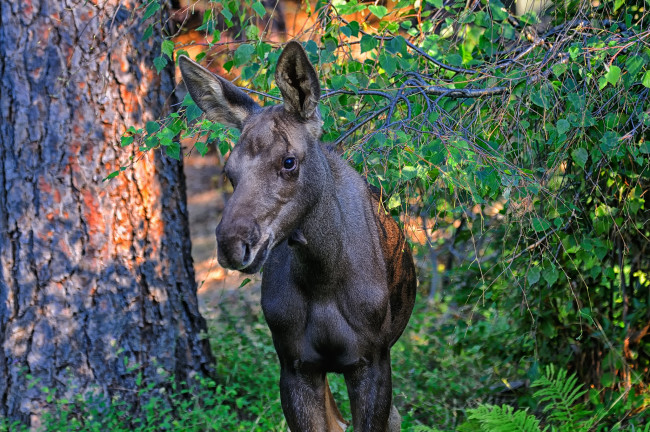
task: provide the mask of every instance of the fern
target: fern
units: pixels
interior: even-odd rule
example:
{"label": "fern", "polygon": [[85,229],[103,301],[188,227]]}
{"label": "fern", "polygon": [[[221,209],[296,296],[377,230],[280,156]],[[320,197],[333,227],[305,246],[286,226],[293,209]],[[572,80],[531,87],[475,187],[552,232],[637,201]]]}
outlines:
{"label": "fern", "polygon": [[581,411],[577,405],[578,401],[586,392],[578,382],[577,375],[573,374],[567,377],[567,371],[562,369],[556,371],[553,365],[546,366],[545,375],[536,380],[531,386],[540,388],[532,395],[538,404],[543,405],[543,412],[548,414],[547,421],[560,425],[569,425],[573,427],[577,426]]}
{"label": "fern", "polygon": [[482,405],[477,408],[468,410],[468,417],[471,421],[462,426],[469,426],[470,429],[464,427],[463,430],[469,432],[473,431],[488,432],[542,432],[547,430],[547,428],[541,429],[539,420],[525,410],[520,410],[514,411],[513,407],[506,405],[500,406]]}
{"label": "fern", "polygon": [[[467,410],[467,420],[457,428],[458,432],[585,432],[605,429],[596,429],[598,424],[607,417],[612,406],[589,410],[581,400],[586,392],[574,373],[569,375],[566,370],[556,369],[552,366],[547,366],[545,370],[545,374],[536,380],[531,386],[538,389],[532,394],[532,398],[542,411],[536,411],[537,417],[523,409],[515,410],[512,406],[504,405],[500,407],[486,404]],[[650,423],[642,422],[641,428],[637,427],[638,423],[633,423],[630,432],[650,432]],[[618,431],[624,429],[614,428]]]}
{"label": "fern", "polygon": [[543,408],[545,426],[540,424],[540,420],[525,410],[515,410],[512,406],[505,405],[501,407],[489,405],[481,405],[477,408],[468,410],[468,420],[458,428],[460,432],[543,432],[549,430],[553,432],[587,432],[598,422],[600,416],[583,409],[580,399],[586,392],[578,381],[575,374],[568,375],[566,370],[556,370],[552,365],[545,368],[545,375],[536,380],[531,386],[538,388],[533,394],[533,400]]}

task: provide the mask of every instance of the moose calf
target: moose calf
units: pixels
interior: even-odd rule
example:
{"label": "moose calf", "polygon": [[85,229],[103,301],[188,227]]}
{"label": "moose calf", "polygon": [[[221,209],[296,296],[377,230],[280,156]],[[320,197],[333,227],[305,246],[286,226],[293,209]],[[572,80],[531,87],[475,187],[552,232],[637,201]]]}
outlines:
{"label": "moose calf", "polygon": [[337,155],[321,144],[322,124],[319,108],[320,88],[317,75],[301,45],[296,42],[288,42],[278,61],[275,78],[283,97],[283,104],[262,108],[242,90],[182,55],[179,60],[183,79],[193,99],[210,120],[241,130],[241,136],[223,169],[234,189],[216,231],[219,263],[224,267],[254,274],[264,265],[262,284],[262,307],[281,366],[280,390],[283,413],[292,432],[343,431],[346,425],[331,394],[326,377],[327,372],[344,374],[351,404],[355,432],[399,431],[401,419],[392,404],[390,349],[403,332],[414,306],[416,279],[413,259],[404,235],[394,220],[384,212],[378,196],[372,192],[363,178]]}

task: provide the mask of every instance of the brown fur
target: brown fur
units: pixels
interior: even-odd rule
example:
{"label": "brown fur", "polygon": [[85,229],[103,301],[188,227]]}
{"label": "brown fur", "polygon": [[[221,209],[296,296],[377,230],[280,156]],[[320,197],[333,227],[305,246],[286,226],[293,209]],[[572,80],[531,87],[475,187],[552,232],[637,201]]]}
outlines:
{"label": "brown fur", "polygon": [[391,216],[387,214],[380,200],[380,196],[372,190],[372,201],[377,210],[375,214],[377,221],[378,232],[386,265],[390,295],[391,311],[393,323],[392,327],[391,346],[398,340],[407,324],[415,300],[416,286],[416,279],[415,268],[410,248],[403,232]]}

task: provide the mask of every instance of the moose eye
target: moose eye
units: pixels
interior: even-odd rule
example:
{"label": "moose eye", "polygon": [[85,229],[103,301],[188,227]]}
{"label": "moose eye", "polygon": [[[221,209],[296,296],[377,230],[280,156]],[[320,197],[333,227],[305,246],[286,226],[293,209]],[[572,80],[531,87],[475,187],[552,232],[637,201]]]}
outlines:
{"label": "moose eye", "polygon": [[296,158],[292,157],[286,157],[283,161],[283,168],[288,171],[291,171],[295,169],[296,165]]}

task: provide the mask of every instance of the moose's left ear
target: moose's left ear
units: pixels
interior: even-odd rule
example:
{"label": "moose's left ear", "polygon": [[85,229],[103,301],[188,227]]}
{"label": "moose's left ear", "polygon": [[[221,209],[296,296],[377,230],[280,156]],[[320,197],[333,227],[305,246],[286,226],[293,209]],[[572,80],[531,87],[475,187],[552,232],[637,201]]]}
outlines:
{"label": "moose's left ear", "polygon": [[320,95],[320,87],[317,74],[310,62],[305,51],[298,42],[292,41],[287,44],[278,61],[275,77],[278,86],[283,96],[285,107],[288,111],[297,114],[304,119],[308,119],[318,115],[317,112]]}

